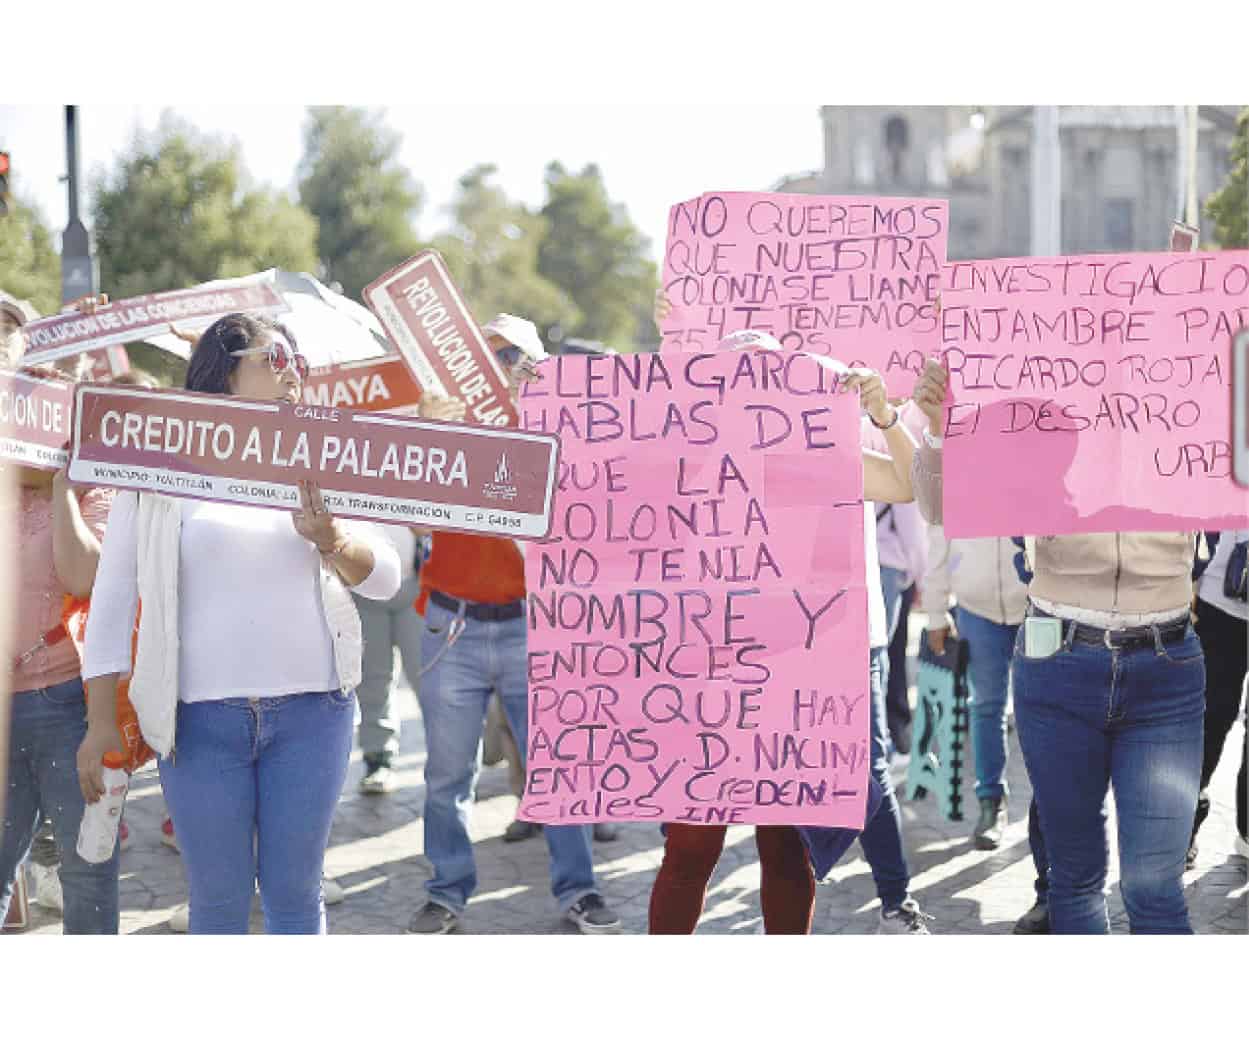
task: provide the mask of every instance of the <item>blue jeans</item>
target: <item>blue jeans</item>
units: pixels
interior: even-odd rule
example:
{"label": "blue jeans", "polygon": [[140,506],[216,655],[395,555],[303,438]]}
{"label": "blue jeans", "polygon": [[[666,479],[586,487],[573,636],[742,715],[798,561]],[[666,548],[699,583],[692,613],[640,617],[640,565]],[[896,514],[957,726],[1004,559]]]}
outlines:
{"label": "blue jeans", "polygon": [[36,830],[46,820],[50,820],[61,851],[60,877],[64,899],[64,934],[117,934],[119,927],[119,846],[109,860],[99,864],[86,863],[75,851],[85,805],[78,781],[76,755],[86,732],[86,707],[82,681],[77,678],[51,687],[13,694],[3,835],[0,845],[0,922],[7,914],[19,866],[29,853]]}
{"label": "blue jeans", "polygon": [[956,623],[960,636],[969,642],[970,718],[970,732],[976,775],[976,795],[978,799],[997,799],[1007,797],[1006,767],[1008,754],[1006,712],[1011,660],[1019,626],[999,624],[959,606],[956,610]]}
{"label": "blue jeans", "polygon": [[871,710],[870,715],[871,743],[870,770],[883,790],[883,799],[879,808],[860,835],[860,846],[871,869],[883,910],[890,911],[900,906],[907,899],[910,879],[902,842],[900,810],[889,773],[886,741],[888,733],[885,715],[885,692],[887,647],[871,649],[870,660]]}
{"label": "blue jeans", "polygon": [[1106,793],[1113,786],[1118,820],[1121,889],[1132,933],[1192,933],[1181,883],[1201,770],[1205,672],[1200,643],[1190,626],[1182,641],[1127,650],[1071,642],[1069,634],[1055,655],[1037,660],[1022,656],[1023,631],[1017,639],[1013,670],[1017,725],[1022,750],[1033,786],[1049,864],[1049,909],[1054,933],[1106,934],[1109,930],[1104,889],[1107,871]]}
{"label": "blue jeans", "polygon": [[[427,669],[417,690],[426,734],[427,757],[425,769],[426,796],[424,833],[425,854],[433,866],[435,875],[425,884],[429,900],[460,914],[478,885],[475,864],[467,827],[469,812],[480,767],[481,739],[490,695],[498,693],[523,761],[527,759],[528,727],[527,637],[525,617],[504,621],[469,621],[456,641],[447,649],[448,628],[456,615],[432,602],[427,605],[421,655]],[[595,891],[589,826],[547,826],[542,827],[551,859],[552,891],[563,912],[585,895]]]}
{"label": "blue jeans", "polygon": [[325,934],[326,926],[320,879],[334,810],[344,782],[352,743],[355,703],[354,693],[335,691],[252,699],[238,698],[178,704],[175,754],[158,762],[162,787],[173,820],[190,888],[189,932],[197,934],[247,934],[253,894],[258,881],[268,934]]}

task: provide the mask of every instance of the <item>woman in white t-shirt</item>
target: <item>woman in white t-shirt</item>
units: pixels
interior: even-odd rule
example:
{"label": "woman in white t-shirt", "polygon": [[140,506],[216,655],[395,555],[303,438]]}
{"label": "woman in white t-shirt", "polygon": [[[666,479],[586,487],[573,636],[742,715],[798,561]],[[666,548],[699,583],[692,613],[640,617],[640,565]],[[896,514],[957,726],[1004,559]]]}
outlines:
{"label": "woman in white t-shirt", "polygon": [[[1228,573],[1232,571],[1232,586],[1236,585],[1236,575],[1244,575],[1249,530],[1221,531],[1208,566],[1197,583],[1196,630],[1204,651],[1206,667],[1206,710],[1204,718],[1204,747],[1198,800],[1187,860],[1188,867],[1194,865],[1197,854],[1197,833],[1210,811],[1210,800],[1207,788],[1217,768],[1227,736],[1238,716],[1244,696],[1246,674],[1249,666],[1249,604],[1244,597],[1243,587],[1228,589]],[[1242,743],[1236,794],[1237,854],[1249,860],[1249,836],[1246,807],[1246,746]]]}
{"label": "woman in white t-shirt", "polygon": [[[118,680],[131,672],[132,634],[140,597],[139,630],[130,691],[144,738],[160,757],[159,770],[189,879],[191,933],[245,934],[257,880],[268,933],[324,933],[321,872],[333,811],[346,775],[361,666],[360,621],[347,587],[366,598],[384,600],[396,594],[400,579],[397,551],[369,524],[339,521],[330,514],[315,483],[301,482],[299,512],[125,492],[117,497],[106,532],[87,631],[83,672],[88,688],[88,731],[77,755],[80,783],[88,803],[102,796],[101,757],[122,747],[114,710]],[[268,318],[232,313],[206,329],[192,355],[185,384],[188,390],[298,403],[307,365],[288,329]]]}

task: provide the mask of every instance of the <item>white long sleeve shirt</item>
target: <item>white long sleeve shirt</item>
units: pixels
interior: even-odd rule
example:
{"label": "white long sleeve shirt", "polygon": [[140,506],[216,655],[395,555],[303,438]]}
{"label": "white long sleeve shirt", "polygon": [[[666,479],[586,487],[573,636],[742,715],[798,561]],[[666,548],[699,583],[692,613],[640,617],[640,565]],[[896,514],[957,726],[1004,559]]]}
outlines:
{"label": "white long sleeve shirt", "polygon": [[[295,531],[290,513],[269,508],[183,500],[178,565],[178,699],[189,702],[238,697],[267,697],[340,688],[332,641],[318,589],[322,577],[320,559],[315,547]],[[130,672],[132,636],[138,598],[138,495],[118,494],[105,535],[87,629],[83,666],[83,679]],[[399,558],[392,544],[369,523],[346,521],[349,532],[370,547],[375,560],[371,574],[351,591],[369,599],[386,600],[396,594],[400,583]]]}

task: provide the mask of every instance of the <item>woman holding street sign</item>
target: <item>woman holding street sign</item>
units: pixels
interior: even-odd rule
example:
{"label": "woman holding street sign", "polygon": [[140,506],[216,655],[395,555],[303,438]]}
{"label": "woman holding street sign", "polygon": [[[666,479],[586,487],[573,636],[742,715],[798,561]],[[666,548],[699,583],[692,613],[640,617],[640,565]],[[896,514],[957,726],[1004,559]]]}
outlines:
{"label": "woman holding street sign", "polygon": [[[876,545],[875,504],[913,501],[911,478],[915,443],[889,399],[881,375],[867,369],[853,369],[841,381],[842,392],[857,392],[869,421],[882,432],[889,454],[863,450],[865,515],[864,524],[869,620],[871,712],[871,774],[884,797],[878,810],[867,819],[860,840],[873,871],[881,901],[878,932],[894,934],[928,934],[925,915],[909,891],[910,878],[901,838],[901,816],[888,772],[887,729],[884,698],[888,648],[887,620]],[[727,827],[667,823],[664,857],[651,894],[648,930],[653,934],[692,934],[701,915],[707,884],[720,856]],[[756,839],[762,871],[761,899],[765,932],[772,934],[806,934],[811,928],[816,883],[811,860],[799,829],[787,826],[756,826]],[[782,349],[772,336],[748,330],[733,334],[720,344],[722,349]],[[657,325],[667,316],[671,305],[661,289],[656,295],[654,315]]]}
{"label": "woman holding street sign", "polygon": [[[189,877],[191,933],[245,934],[257,880],[269,933],[325,933],[321,872],[331,821],[348,765],[361,663],[360,621],[347,589],[379,601],[393,596],[400,582],[397,552],[366,523],[340,521],[330,514],[315,483],[300,482],[300,509],[291,516],[276,509],[130,493],[118,494],[104,543],[93,609],[88,626],[84,672],[91,695],[88,731],[77,756],[83,796],[92,803],[102,795],[100,759],[121,744],[110,710],[119,678],[131,671],[131,630],[139,600],[143,600],[130,693],[145,740],[159,754],[162,783]],[[231,313],[202,334],[188,365],[187,390],[297,403],[307,366],[287,328],[267,318]]]}
{"label": "woman holding street sign", "polygon": [[[1201,777],[1205,675],[1203,650],[1191,622],[1195,533],[1115,533],[1049,536],[1036,539],[1027,613],[1015,644],[1012,674],[1019,739],[1033,788],[1049,862],[1049,917],[1054,934],[1109,933],[1105,888],[1108,863],[1105,802],[1108,788],[1114,788],[1120,856],[1120,887],[1133,934],[1192,933],[1182,881]],[[939,435],[917,454],[914,483],[921,510],[930,524],[942,522],[942,453]],[[930,360],[915,390],[935,432],[943,429],[948,372]],[[1046,460],[1031,459],[1035,470]]]}

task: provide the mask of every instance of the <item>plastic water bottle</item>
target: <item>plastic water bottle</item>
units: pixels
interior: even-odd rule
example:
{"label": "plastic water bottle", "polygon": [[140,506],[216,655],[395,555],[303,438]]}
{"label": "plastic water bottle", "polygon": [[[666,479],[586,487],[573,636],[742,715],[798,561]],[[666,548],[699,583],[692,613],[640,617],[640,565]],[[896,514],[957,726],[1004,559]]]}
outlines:
{"label": "plastic water bottle", "polygon": [[106,793],[95,803],[86,805],[80,828],[77,845],[78,856],[89,863],[101,863],[107,861],[113,854],[129,782],[129,775],[122,766],[125,761],[123,757],[109,753],[104,756],[102,777]]}

